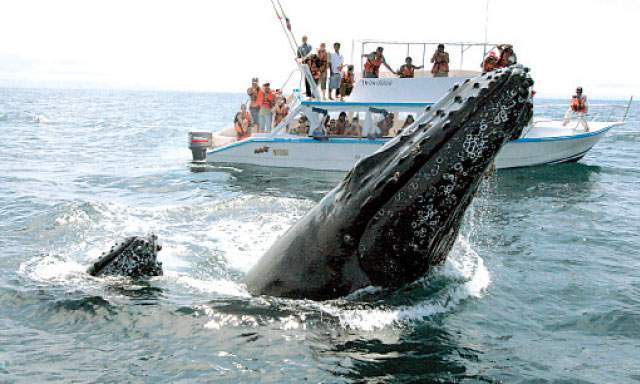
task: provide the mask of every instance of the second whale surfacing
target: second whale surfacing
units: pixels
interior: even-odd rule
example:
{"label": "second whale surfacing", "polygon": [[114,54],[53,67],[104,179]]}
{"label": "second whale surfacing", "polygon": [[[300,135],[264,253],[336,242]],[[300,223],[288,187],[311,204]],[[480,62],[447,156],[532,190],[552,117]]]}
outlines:
{"label": "second whale surfacing", "polygon": [[373,154],[359,161],[340,184],[323,198],[317,205],[278,239],[246,276],[245,282],[251,294],[322,300],[337,298],[367,286],[398,287],[414,281],[427,273],[433,266],[443,263],[457,238],[462,218],[481,182],[484,174],[503,145],[510,139],[517,137],[532,117],[531,90],[533,83],[526,68],[513,66],[476,77],[456,86],[413,125]]}

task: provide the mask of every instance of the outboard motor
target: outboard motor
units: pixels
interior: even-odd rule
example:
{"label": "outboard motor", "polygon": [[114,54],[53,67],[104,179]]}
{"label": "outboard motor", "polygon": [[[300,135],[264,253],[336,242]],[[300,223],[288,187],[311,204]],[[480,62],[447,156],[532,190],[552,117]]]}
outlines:
{"label": "outboard motor", "polygon": [[211,132],[189,132],[189,148],[191,149],[193,157],[193,161],[206,161],[206,153],[208,149],[213,147],[213,138]]}

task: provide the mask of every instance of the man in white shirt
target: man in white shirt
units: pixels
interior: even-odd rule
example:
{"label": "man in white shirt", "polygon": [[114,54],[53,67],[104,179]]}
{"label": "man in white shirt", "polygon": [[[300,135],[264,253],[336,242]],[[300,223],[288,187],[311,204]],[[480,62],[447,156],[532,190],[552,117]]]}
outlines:
{"label": "man in white shirt", "polygon": [[330,54],[329,58],[330,64],[329,94],[329,100],[335,100],[332,96],[332,91],[335,90],[335,98],[337,99],[339,96],[339,92],[341,81],[341,73],[343,66],[344,61],[343,56],[339,53],[340,47],[340,43],[335,42],[334,45],[334,52]]}

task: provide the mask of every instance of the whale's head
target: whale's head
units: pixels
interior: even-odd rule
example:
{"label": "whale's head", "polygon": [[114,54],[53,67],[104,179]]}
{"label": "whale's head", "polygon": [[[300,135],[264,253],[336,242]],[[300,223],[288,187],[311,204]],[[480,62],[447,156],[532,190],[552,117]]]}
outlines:
{"label": "whale's head", "polygon": [[489,73],[456,86],[415,124],[371,156],[358,163],[336,191],[334,208],[336,220],[343,215],[343,210],[356,214],[342,225],[342,241],[351,245],[356,250],[360,266],[374,285],[390,286],[410,282],[423,275],[430,266],[443,262],[456,239],[462,217],[486,171],[503,145],[510,139],[518,137],[532,116],[532,105],[530,101],[530,88],[533,82],[525,68],[513,67]]}
{"label": "whale's head", "polygon": [[411,282],[423,275],[433,266],[444,261],[457,236],[462,218],[484,175],[503,145],[510,139],[518,137],[532,116],[531,87],[533,83],[526,68],[513,66],[476,77],[456,86],[413,124],[375,153],[359,161],[340,184],[313,209],[278,240],[247,276],[247,285],[253,293],[320,299],[338,297],[368,285],[395,287]]}
{"label": "whale's head", "polygon": [[163,275],[162,263],[157,260],[157,254],[162,248],[157,242],[157,236],[153,234],[146,236],[135,236],[126,238],[124,241],[116,243],[108,252],[103,253],[103,255],[89,267],[87,271],[90,275],[99,277],[104,276],[125,276],[135,278],[158,276]]}

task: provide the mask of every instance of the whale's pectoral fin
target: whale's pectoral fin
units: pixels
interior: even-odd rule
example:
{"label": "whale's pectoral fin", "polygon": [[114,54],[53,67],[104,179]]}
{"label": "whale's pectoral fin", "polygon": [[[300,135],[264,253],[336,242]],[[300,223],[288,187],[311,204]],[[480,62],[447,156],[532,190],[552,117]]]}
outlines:
{"label": "whale's pectoral fin", "polygon": [[157,236],[152,234],[144,237],[138,236],[128,237],[122,242],[118,243],[107,253],[102,256],[88,268],[87,273],[93,276],[125,276],[137,278],[144,277],[160,276],[163,274],[162,263],[157,260],[157,253],[162,248],[157,242]]}

